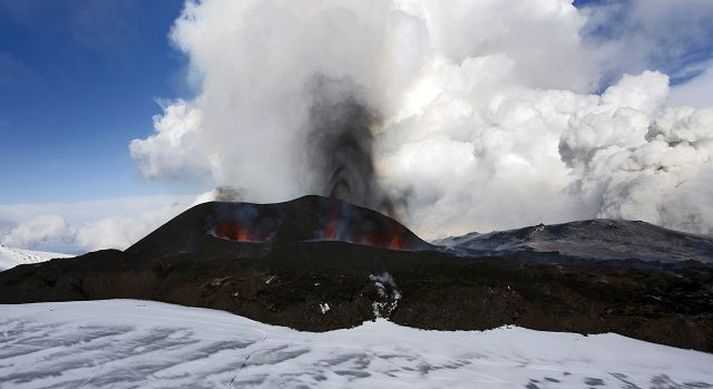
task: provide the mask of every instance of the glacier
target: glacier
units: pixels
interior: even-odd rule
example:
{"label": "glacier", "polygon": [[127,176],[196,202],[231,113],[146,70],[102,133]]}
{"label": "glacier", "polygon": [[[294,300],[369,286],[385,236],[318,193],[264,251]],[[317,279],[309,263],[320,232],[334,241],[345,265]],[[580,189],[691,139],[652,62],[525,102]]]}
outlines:
{"label": "glacier", "polygon": [[221,311],[139,300],[102,300],[92,301],[0,305],[0,388],[134,388],[138,387],[247,388],[328,388],[351,387],[378,388],[661,388],[713,388],[713,354],[681,349],[635,340],[614,334],[587,335],[537,331],[511,326],[485,331],[430,331],[399,326],[384,319],[366,322],[358,327],[319,333],[297,331],[289,328],[264,324]]}

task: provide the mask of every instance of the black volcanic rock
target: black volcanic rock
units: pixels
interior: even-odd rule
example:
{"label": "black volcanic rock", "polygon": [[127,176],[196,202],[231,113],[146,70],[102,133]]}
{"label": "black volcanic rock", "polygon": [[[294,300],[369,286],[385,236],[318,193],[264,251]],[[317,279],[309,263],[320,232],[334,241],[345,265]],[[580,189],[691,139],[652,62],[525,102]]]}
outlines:
{"label": "black volcanic rock", "polygon": [[[434,243],[473,255],[516,255],[546,253],[555,253],[564,257],[591,260],[636,260],[646,262],[675,263],[692,260],[713,265],[713,236],[692,234],[668,229],[639,221],[595,219],[554,225],[540,225],[505,231],[497,231],[483,234],[473,233],[462,236],[442,239]],[[543,259],[548,257],[540,255],[535,258]]]}
{"label": "black volcanic rock", "polygon": [[356,206],[342,200],[311,195],[299,198],[288,202],[272,204],[259,204],[240,202],[210,202],[195,206],[176,217],[127,249],[127,253],[156,254],[204,253],[230,253],[241,256],[265,253],[275,245],[298,242],[336,241],[401,250],[424,250],[433,248],[394,219],[369,209]]}
{"label": "black volcanic rock", "polygon": [[123,252],[115,250],[99,251],[71,259],[56,259],[43,263],[19,266],[0,273],[0,303],[15,303],[122,298],[145,299],[226,310],[263,322],[316,331],[355,326],[378,315],[401,324],[422,328],[449,330],[488,329],[509,324],[542,330],[588,333],[613,332],[644,340],[713,353],[713,268],[696,261],[685,261],[674,264],[657,263],[649,267],[630,266],[629,261],[596,262],[585,267],[554,252],[546,255],[560,258],[559,264],[541,264],[512,255],[480,256],[428,245],[392,219],[375,212],[332,199],[310,196],[281,204],[211,203],[199,205],[181,214]]}

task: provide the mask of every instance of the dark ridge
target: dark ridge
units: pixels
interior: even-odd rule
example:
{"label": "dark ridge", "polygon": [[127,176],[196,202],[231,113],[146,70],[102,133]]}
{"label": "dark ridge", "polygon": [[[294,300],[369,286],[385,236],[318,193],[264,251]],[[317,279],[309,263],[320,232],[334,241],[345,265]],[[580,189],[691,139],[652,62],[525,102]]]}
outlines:
{"label": "dark ridge", "polygon": [[395,220],[370,209],[359,207],[338,199],[311,195],[284,203],[264,204],[225,202],[211,202],[198,205],[179,215],[127,249],[128,253],[170,255],[184,253],[230,253],[234,255],[247,256],[265,253],[280,244],[308,241],[340,241],[357,244],[375,246],[398,250],[427,250],[433,248]]}
{"label": "dark ridge", "polygon": [[639,221],[595,219],[552,225],[536,225],[513,230],[491,232],[483,234],[473,233],[462,236],[443,239],[435,242],[457,251],[466,252],[470,255],[516,255],[536,258],[548,253],[555,253],[565,257],[587,261],[618,260],[628,260],[644,262],[674,263],[693,260],[713,265],[713,237],[708,235],[699,235],[672,230]]}
{"label": "dark ridge", "polygon": [[[713,271],[694,262],[674,270],[642,269],[612,264],[589,267],[533,264],[506,257],[463,258],[432,251],[397,251],[333,241],[284,243],[263,256],[237,258],[229,254],[190,253],[175,255],[147,255],[110,250],[92,253],[73,259],[57,259],[35,265],[22,265],[0,273],[0,303],[15,303],[123,298],[145,299],[225,310],[267,323],[283,325],[302,330],[319,331],[356,326],[378,314],[394,322],[418,328],[448,330],[482,330],[510,324],[541,330],[587,333],[613,332],[643,340],[713,353]],[[378,280],[389,282],[390,291],[379,287]],[[319,307],[326,302],[332,309],[324,314]]]}
{"label": "dark ridge", "polygon": [[[636,260],[587,260],[554,252],[533,252],[487,256],[430,246],[392,219],[377,212],[331,198],[308,196],[280,204],[261,204],[216,202],[199,205],[181,214],[123,252],[114,250],[99,251],[71,259],[57,259],[38,264],[22,265],[0,273],[0,303],[16,303],[123,298],[145,299],[226,310],[263,322],[314,331],[351,327],[380,316],[403,325],[429,329],[452,330],[482,330],[510,324],[541,330],[587,333],[613,332],[643,340],[713,353],[713,267],[691,260],[666,264]],[[521,240],[540,234],[541,226],[515,235]],[[402,249],[390,249],[394,236]],[[325,313],[319,306],[327,302],[331,309]],[[588,228],[601,228],[598,221]]]}

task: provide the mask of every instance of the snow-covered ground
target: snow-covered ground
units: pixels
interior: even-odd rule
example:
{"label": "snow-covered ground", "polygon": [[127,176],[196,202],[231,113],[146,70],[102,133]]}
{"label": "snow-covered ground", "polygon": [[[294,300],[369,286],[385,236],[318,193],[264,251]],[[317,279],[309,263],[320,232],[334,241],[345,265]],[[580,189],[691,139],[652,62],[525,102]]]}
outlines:
{"label": "snow-covered ground", "polygon": [[108,300],[104,301],[0,305],[0,388],[177,387],[341,388],[346,387],[373,388],[605,388],[713,388],[713,354],[684,350],[638,341],[612,334],[585,336],[567,333],[542,332],[513,327],[481,332],[475,331],[450,332],[418,330],[399,326],[384,320],[368,322],[357,328],[321,333],[308,333],[264,324],[224,312],[136,300]]}
{"label": "snow-covered ground", "polygon": [[36,263],[46,261],[55,258],[62,258],[71,257],[71,255],[58,253],[12,248],[0,245],[0,271],[2,271],[16,266],[22,264]]}

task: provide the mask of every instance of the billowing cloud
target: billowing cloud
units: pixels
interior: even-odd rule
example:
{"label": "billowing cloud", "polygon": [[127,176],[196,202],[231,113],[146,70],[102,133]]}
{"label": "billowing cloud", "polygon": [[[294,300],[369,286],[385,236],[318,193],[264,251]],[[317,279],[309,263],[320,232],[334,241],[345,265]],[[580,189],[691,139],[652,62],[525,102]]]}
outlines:
{"label": "billowing cloud", "polygon": [[[579,177],[573,184],[573,191],[595,207],[597,217],[641,219],[657,224],[700,233],[713,233],[713,188],[706,184],[713,175],[713,110],[697,110],[689,107],[671,108],[665,106],[668,88],[668,79],[660,74],[648,72],[636,78],[625,77],[618,86],[610,88],[601,98],[599,103],[574,115],[561,139],[560,148],[564,160]],[[621,104],[621,98],[629,100],[628,104]]]}
{"label": "billowing cloud", "polygon": [[84,224],[77,230],[75,243],[86,250],[113,249],[124,250],[151,232],[182,212],[194,205],[211,201],[239,201],[240,194],[235,190],[229,187],[219,187],[210,191],[201,194],[191,200],[189,196],[173,199],[169,199],[163,204],[149,208],[133,210],[122,215],[104,217]]}
{"label": "billowing cloud", "polygon": [[174,216],[186,209],[193,203],[195,196],[162,196],[130,197],[65,203],[19,204],[0,205],[0,242],[12,247],[33,248],[58,252],[79,253],[94,249],[107,248],[125,248]]}
{"label": "billowing cloud", "polygon": [[[194,205],[210,201],[239,201],[242,195],[235,189],[225,186],[216,188],[196,196],[153,196],[120,198],[69,203],[25,204],[0,205],[0,243],[16,248],[40,248],[59,252],[80,253],[92,250],[107,249],[125,249],[177,215]],[[27,214],[35,216],[26,218]]]}
{"label": "billowing cloud", "polygon": [[88,224],[78,229],[76,237],[76,244],[88,250],[95,250],[112,248],[121,250],[125,249],[186,209],[186,205],[181,203],[174,203],[157,209],[124,216],[117,216],[104,218]]}
{"label": "billowing cloud", "polygon": [[40,244],[55,241],[63,241],[70,240],[72,236],[72,232],[69,226],[61,216],[54,214],[38,214],[20,223],[2,236],[0,236],[0,242],[9,246],[21,248],[33,248]]}
{"label": "billowing cloud", "polygon": [[[596,217],[619,217],[643,220],[700,233],[713,231],[713,189],[710,185],[712,163],[710,111],[669,107],[669,77],[660,71],[644,71],[647,64],[669,63],[654,69],[692,69],[696,62],[668,63],[677,57],[655,58],[649,43],[676,48],[685,41],[685,35],[661,36],[676,23],[634,1],[627,12],[627,23],[644,29],[659,28],[648,42],[646,36],[615,35],[594,42],[590,32],[617,8],[579,11],[567,0],[525,0],[512,2],[463,0],[445,2],[421,0],[255,1],[232,2],[209,0],[188,3],[172,32],[173,41],[190,59],[192,75],[201,81],[197,98],[165,105],[163,114],[155,118],[155,134],[129,145],[141,172],[149,178],[182,178],[187,175],[202,176],[215,185],[235,187],[246,201],[280,201],[307,193],[330,194],[336,185],[350,190],[335,193],[357,202],[380,205],[357,194],[356,185],[370,182],[399,209],[401,218],[425,237]],[[684,8],[698,7],[705,14],[710,6],[687,0]],[[707,21],[694,18],[696,31],[707,31]],[[678,10],[670,10],[675,20],[689,21]],[[601,94],[593,94],[610,79],[612,84]]]}
{"label": "billowing cloud", "polygon": [[132,158],[136,161],[142,175],[148,178],[178,178],[197,177],[209,171],[205,156],[201,154],[201,112],[190,104],[182,100],[172,103],[162,102],[163,114],[154,116],[153,120],[156,133],[145,140],[133,140],[129,147]]}

